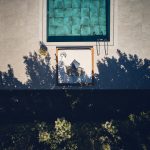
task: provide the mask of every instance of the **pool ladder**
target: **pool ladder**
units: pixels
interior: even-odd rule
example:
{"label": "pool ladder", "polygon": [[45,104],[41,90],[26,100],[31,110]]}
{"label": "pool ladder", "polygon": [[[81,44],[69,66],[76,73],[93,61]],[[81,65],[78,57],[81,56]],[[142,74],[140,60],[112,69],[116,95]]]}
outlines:
{"label": "pool ladder", "polygon": [[101,43],[103,42],[104,43],[104,47],[105,55],[108,55],[108,42],[103,39],[97,39],[96,43],[97,55],[99,56],[101,53]]}

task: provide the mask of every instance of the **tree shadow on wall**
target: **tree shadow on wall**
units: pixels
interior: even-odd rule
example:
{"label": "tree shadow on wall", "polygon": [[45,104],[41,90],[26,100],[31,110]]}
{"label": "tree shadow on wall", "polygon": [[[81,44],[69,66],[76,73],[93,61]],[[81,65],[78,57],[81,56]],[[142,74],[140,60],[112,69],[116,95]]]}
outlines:
{"label": "tree shadow on wall", "polygon": [[[128,55],[124,53],[123,54],[120,50],[116,50],[119,56],[119,58],[117,59],[113,57],[111,58],[107,57],[98,62],[97,65],[99,73],[95,75],[95,86],[92,87],[92,89],[150,89],[150,60],[146,59],[142,60],[136,55]],[[29,56],[24,56],[24,61],[26,72],[27,77],[28,79],[26,83],[24,84],[15,77],[11,65],[8,65],[8,71],[6,72],[0,72],[0,89],[52,89],[56,87],[58,88],[56,85],[56,71],[53,67],[52,69],[50,63],[51,59],[49,54],[44,58],[43,58],[35,52],[33,54],[29,52]],[[79,87],[80,89],[83,88],[88,88],[86,87]],[[64,87],[59,87],[62,88]]]}
{"label": "tree shadow on wall", "polygon": [[26,85],[21,82],[14,76],[14,72],[12,67],[10,66],[12,65],[8,65],[8,71],[6,72],[1,72],[0,70],[0,89],[19,89],[26,88]]}
{"label": "tree shadow on wall", "polygon": [[35,52],[33,54],[31,53],[30,52],[29,56],[24,56],[24,61],[26,70],[26,74],[28,78],[28,81],[26,83],[28,89],[52,89],[55,85],[56,80],[55,75],[55,69],[50,67],[50,61],[51,59],[49,54],[43,59],[42,57]]}
{"label": "tree shadow on wall", "polygon": [[117,50],[117,55],[118,53],[119,58],[117,59],[113,57],[111,58],[107,57],[98,62],[97,65],[99,73],[95,75],[95,80],[97,87],[97,88],[102,89],[150,89],[150,60],[146,59],[143,60],[137,57],[139,56],[135,55],[128,55],[124,53],[123,53],[119,50]]}
{"label": "tree shadow on wall", "polygon": [[0,72],[0,89],[51,89],[54,87],[55,83],[55,71],[50,65],[50,59],[51,59],[49,54],[43,59],[42,57],[35,52],[32,54],[33,53],[29,53],[29,56],[24,56],[24,62],[26,71],[26,75],[28,79],[26,83],[24,84],[20,81],[14,76],[13,67],[12,69],[11,65],[8,65],[8,71],[6,72]]}
{"label": "tree shadow on wall", "polygon": [[[88,76],[84,70],[77,70],[80,68],[74,68],[76,67],[69,65],[71,66],[66,66],[64,62],[65,61],[60,60],[59,62],[58,60],[58,65],[57,70],[58,68],[57,74],[58,78],[57,78],[59,86],[60,85],[62,86],[60,87],[67,88],[71,88],[78,87],[78,89],[82,89],[84,84],[85,85],[89,85],[88,84],[92,83],[92,78]],[[85,89],[87,87],[85,86],[84,86]]]}

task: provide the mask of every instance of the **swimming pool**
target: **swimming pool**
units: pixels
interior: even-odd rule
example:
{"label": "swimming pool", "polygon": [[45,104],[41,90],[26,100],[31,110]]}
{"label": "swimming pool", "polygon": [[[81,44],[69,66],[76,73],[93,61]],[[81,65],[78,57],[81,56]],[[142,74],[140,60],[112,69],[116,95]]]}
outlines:
{"label": "swimming pool", "polygon": [[109,40],[110,29],[110,0],[47,0],[47,41],[49,42],[56,41],[54,42],[77,41],[95,41],[98,39]]}

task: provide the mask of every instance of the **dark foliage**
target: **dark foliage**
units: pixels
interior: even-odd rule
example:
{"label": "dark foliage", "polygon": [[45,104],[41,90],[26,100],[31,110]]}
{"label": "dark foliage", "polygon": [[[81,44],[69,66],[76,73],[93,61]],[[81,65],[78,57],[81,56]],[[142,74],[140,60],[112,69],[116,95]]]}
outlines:
{"label": "dark foliage", "polygon": [[71,123],[64,119],[58,119],[54,122],[51,123],[47,122],[39,122],[19,124],[4,125],[0,124],[0,149],[11,150],[59,150],[113,150],[150,150],[150,134],[149,130],[150,122],[150,112],[141,112],[137,114],[131,114],[126,118],[122,120],[109,120],[101,122],[94,122],[88,123],[90,122]]}

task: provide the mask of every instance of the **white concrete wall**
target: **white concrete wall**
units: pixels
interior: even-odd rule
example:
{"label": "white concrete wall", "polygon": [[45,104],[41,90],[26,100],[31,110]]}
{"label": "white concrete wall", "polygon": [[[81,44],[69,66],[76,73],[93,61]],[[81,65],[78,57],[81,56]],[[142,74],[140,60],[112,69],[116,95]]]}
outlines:
{"label": "white concrete wall", "polygon": [[[0,0],[0,71],[7,71],[7,64],[11,64],[14,69],[15,76],[24,83],[26,81],[25,68],[23,62],[23,56],[28,55],[29,52],[38,51],[39,47],[39,41],[43,40],[47,45],[52,58],[52,64],[55,65],[56,63],[55,58],[56,46],[81,45],[87,46],[88,45],[92,45],[95,47],[96,42],[86,43],[47,43],[46,40],[46,0]],[[126,53],[135,54],[142,58],[146,58],[150,59],[150,49],[149,51],[150,43],[150,0],[111,0],[111,41],[109,44],[109,56],[116,55],[116,50],[119,49]],[[97,56],[95,51],[95,65],[97,60],[105,57],[104,52],[99,56]]]}

